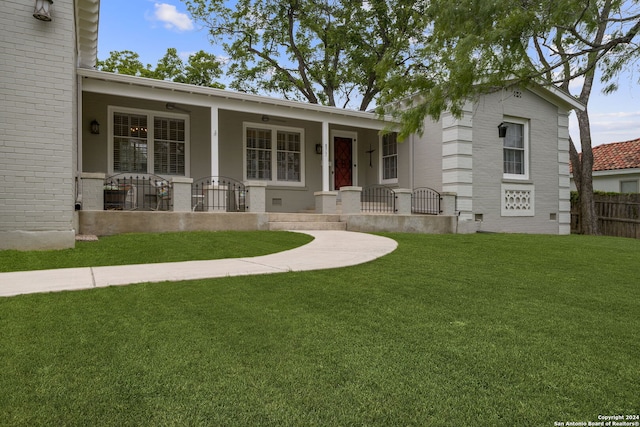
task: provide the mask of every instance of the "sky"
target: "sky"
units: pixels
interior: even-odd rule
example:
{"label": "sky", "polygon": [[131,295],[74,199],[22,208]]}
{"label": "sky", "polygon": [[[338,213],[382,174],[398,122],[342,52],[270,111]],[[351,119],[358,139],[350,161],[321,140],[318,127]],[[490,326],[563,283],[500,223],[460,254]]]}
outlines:
{"label": "sky", "polygon": [[[102,0],[100,6],[100,14],[98,48],[98,59],[105,60],[111,51],[129,50],[138,53],[143,64],[150,64],[155,68],[158,60],[163,57],[168,48],[174,47],[185,63],[190,54],[202,50],[220,56],[224,56],[223,50],[211,44],[205,29],[192,20],[183,3],[178,0]],[[640,86],[638,82],[640,75],[632,76],[627,74],[620,77],[618,91],[609,95],[602,95],[599,85],[594,88],[589,105],[590,120],[592,133],[592,145],[596,146],[604,143],[619,142],[640,138]],[[570,133],[575,141],[579,141],[577,121],[573,115],[570,119]]]}

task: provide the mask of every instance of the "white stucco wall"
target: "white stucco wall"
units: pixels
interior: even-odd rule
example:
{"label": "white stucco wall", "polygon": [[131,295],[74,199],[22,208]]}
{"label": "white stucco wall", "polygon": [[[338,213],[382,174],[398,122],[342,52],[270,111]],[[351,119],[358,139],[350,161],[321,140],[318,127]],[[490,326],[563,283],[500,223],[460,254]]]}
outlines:
{"label": "white stucco wall", "polygon": [[72,0],[56,0],[53,9],[53,20],[45,23],[32,17],[34,1],[4,0],[0,2],[0,240],[0,249],[60,248],[73,246],[75,233],[73,229],[75,157],[75,62],[74,10]]}
{"label": "white stucco wall", "polygon": [[[639,190],[640,188],[640,169],[629,169],[627,170],[622,170],[600,171],[593,172],[593,186],[595,191],[612,192],[621,192],[621,181],[636,181]],[[576,188],[573,179],[571,179],[571,190],[575,192]]]}

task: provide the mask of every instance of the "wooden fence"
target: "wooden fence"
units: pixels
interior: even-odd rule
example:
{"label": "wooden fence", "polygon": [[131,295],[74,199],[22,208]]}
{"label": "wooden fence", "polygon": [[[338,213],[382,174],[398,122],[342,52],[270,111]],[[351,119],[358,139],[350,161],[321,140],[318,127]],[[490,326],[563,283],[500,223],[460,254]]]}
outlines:
{"label": "wooden fence", "polygon": [[[610,236],[636,238],[640,238],[640,194],[594,194],[595,209],[601,234]],[[572,196],[571,207],[571,229],[572,233],[580,233],[580,212],[577,198]]]}

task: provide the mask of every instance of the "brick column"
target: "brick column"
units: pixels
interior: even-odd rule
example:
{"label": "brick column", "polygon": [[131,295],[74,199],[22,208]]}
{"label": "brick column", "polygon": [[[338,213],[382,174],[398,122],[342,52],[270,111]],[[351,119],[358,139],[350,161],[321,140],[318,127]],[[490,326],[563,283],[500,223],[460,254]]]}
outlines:
{"label": "brick column", "polygon": [[342,204],[342,214],[361,214],[361,199],[362,187],[349,186],[347,187],[343,187],[340,189]]}
{"label": "brick column", "polygon": [[336,208],[337,192],[333,191],[321,191],[314,193],[315,199],[315,209],[316,213],[321,214],[336,214]]}
{"label": "brick column", "polygon": [[442,215],[447,216],[457,216],[456,207],[456,194],[447,192],[441,194],[440,210],[442,211]]}
{"label": "brick column", "polygon": [[411,203],[412,189],[395,189],[396,201],[396,214],[403,215],[411,215]]}
{"label": "brick column", "polygon": [[192,210],[192,197],[191,190],[193,179],[184,177],[172,177],[171,181],[173,189],[173,212],[188,212]]}
{"label": "brick column", "polygon": [[249,181],[244,183],[247,192],[246,197],[246,212],[262,213],[266,212],[266,183],[258,181]]}
{"label": "brick column", "polygon": [[81,185],[80,195],[81,210],[104,210],[104,182],[106,175],[103,173],[81,173],[80,175]]}

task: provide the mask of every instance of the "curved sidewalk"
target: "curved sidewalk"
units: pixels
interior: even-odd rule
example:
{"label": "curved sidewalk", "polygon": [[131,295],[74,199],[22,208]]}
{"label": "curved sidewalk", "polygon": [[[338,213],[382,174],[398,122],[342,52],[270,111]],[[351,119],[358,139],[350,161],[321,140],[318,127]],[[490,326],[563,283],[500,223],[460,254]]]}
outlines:
{"label": "curved sidewalk", "polygon": [[101,287],[149,282],[176,281],[286,272],[291,271],[304,271],[335,268],[356,265],[370,261],[394,251],[397,246],[397,242],[389,238],[362,233],[343,231],[298,231],[315,237],[313,241],[303,246],[282,252],[257,257],[153,264],[76,268],[0,273],[0,296],[10,296],[33,293],[88,289]]}

